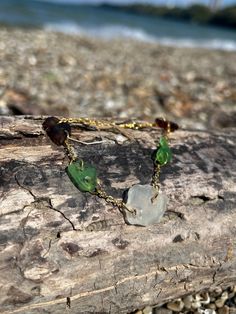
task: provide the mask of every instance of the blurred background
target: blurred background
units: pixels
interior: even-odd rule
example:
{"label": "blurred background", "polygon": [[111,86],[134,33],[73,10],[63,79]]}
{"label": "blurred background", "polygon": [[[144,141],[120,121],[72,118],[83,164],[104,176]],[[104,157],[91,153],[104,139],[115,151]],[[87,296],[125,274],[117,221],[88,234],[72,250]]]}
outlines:
{"label": "blurred background", "polygon": [[107,117],[134,118],[151,120],[155,116],[163,116],[177,121],[185,126],[194,126],[198,128],[223,128],[236,126],[236,0],[167,0],[109,0],[105,1],[95,0],[0,0],[0,114],[22,114]]}

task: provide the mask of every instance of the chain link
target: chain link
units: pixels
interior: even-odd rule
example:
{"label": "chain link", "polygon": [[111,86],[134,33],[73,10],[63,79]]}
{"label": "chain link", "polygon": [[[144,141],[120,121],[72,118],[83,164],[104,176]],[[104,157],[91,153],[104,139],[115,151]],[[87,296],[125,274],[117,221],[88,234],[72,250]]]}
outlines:
{"label": "chain link", "polygon": [[154,164],[154,168],[151,184],[159,193],[160,185],[159,178],[160,176],[161,166],[158,164]]}
{"label": "chain link", "polygon": [[77,159],[77,155],[74,150],[73,146],[68,142],[68,138],[65,142],[65,146],[67,153],[68,156],[70,161],[71,162],[75,161]]}
{"label": "chain link", "polygon": [[101,189],[96,189],[96,190],[93,194],[99,197],[100,198],[104,199],[106,202],[118,207],[119,209],[123,209],[124,208],[130,212],[133,213],[137,212],[134,210],[136,209],[131,209],[126,206],[126,205],[122,200],[114,198],[113,196],[107,194],[104,190],[100,188]]}

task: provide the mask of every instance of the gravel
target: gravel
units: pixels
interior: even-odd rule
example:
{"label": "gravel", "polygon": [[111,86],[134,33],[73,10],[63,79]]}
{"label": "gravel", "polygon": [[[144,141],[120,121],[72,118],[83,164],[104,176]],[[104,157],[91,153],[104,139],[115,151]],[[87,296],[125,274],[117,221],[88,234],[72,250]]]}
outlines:
{"label": "gravel", "polygon": [[38,30],[24,30],[1,27],[0,32],[0,114],[39,114],[73,116],[135,118],[151,120],[156,116],[164,116],[178,122],[183,126],[199,128],[203,129],[209,127],[230,127],[236,124],[236,52],[218,51],[199,49],[164,47],[157,44],[145,43],[128,40],[121,40],[105,41]]}
{"label": "gravel", "polygon": [[231,286],[224,290],[223,291],[221,287],[217,287],[211,290],[207,291],[203,291],[192,295],[188,295],[168,302],[165,304],[152,307],[148,306],[142,310],[139,310],[133,313],[140,314],[173,314],[177,313],[190,314],[236,314],[236,286]]}

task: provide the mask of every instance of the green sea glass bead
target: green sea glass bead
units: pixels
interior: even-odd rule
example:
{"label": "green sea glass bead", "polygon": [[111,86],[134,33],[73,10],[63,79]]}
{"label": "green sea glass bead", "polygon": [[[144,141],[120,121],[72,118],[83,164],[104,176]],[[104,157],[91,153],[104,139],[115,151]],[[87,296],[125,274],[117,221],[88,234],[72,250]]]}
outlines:
{"label": "green sea glass bead", "polygon": [[160,139],[159,143],[159,147],[157,151],[155,161],[161,165],[161,166],[166,164],[172,160],[172,153],[167,140],[163,135]]}
{"label": "green sea glass bead", "polygon": [[94,192],[96,188],[97,184],[97,177],[96,168],[80,160],[81,161],[75,161],[68,165],[66,169],[67,174],[74,185],[82,192]]}

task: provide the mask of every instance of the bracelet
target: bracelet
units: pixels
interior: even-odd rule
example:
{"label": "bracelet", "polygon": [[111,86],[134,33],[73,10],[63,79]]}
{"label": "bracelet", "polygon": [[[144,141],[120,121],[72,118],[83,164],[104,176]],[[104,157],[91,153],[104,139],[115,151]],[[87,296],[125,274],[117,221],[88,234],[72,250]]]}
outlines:
{"label": "bracelet", "polygon": [[[87,192],[100,198],[104,199],[107,203],[111,204],[119,209],[123,215],[126,223],[134,225],[145,226],[159,222],[167,208],[168,199],[165,193],[161,192],[159,179],[161,168],[172,160],[172,153],[169,144],[169,134],[177,130],[178,126],[176,123],[157,118],[154,123],[144,122],[135,122],[121,123],[110,121],[85,118],[65,118],[59,119],[55,117],[47,117],[43,123],[43,128],[48,136],[55,145],[64,147],[69,161],[69,163],[65,170],[69,178],[76,188],[83,193]],[[117,130],[122,133],[121,129],[128,129],[141,130],[147,128],[161,128],[163,131],[156,149],[153,155],[153,173],[150,184],[140,185],[142,184],[136,184],[129,188],[125,199],[117,199],[107,194],[105,190],[102,188],[97,176],[97,172],[95,166],[91,165],[86,161],[79,159],[71,142],[75,141],[84,144],[102,143],[100,142],[85,143],[71,137],[72,126],[88,130],[100,130],[105,129],[111,131]]]}

